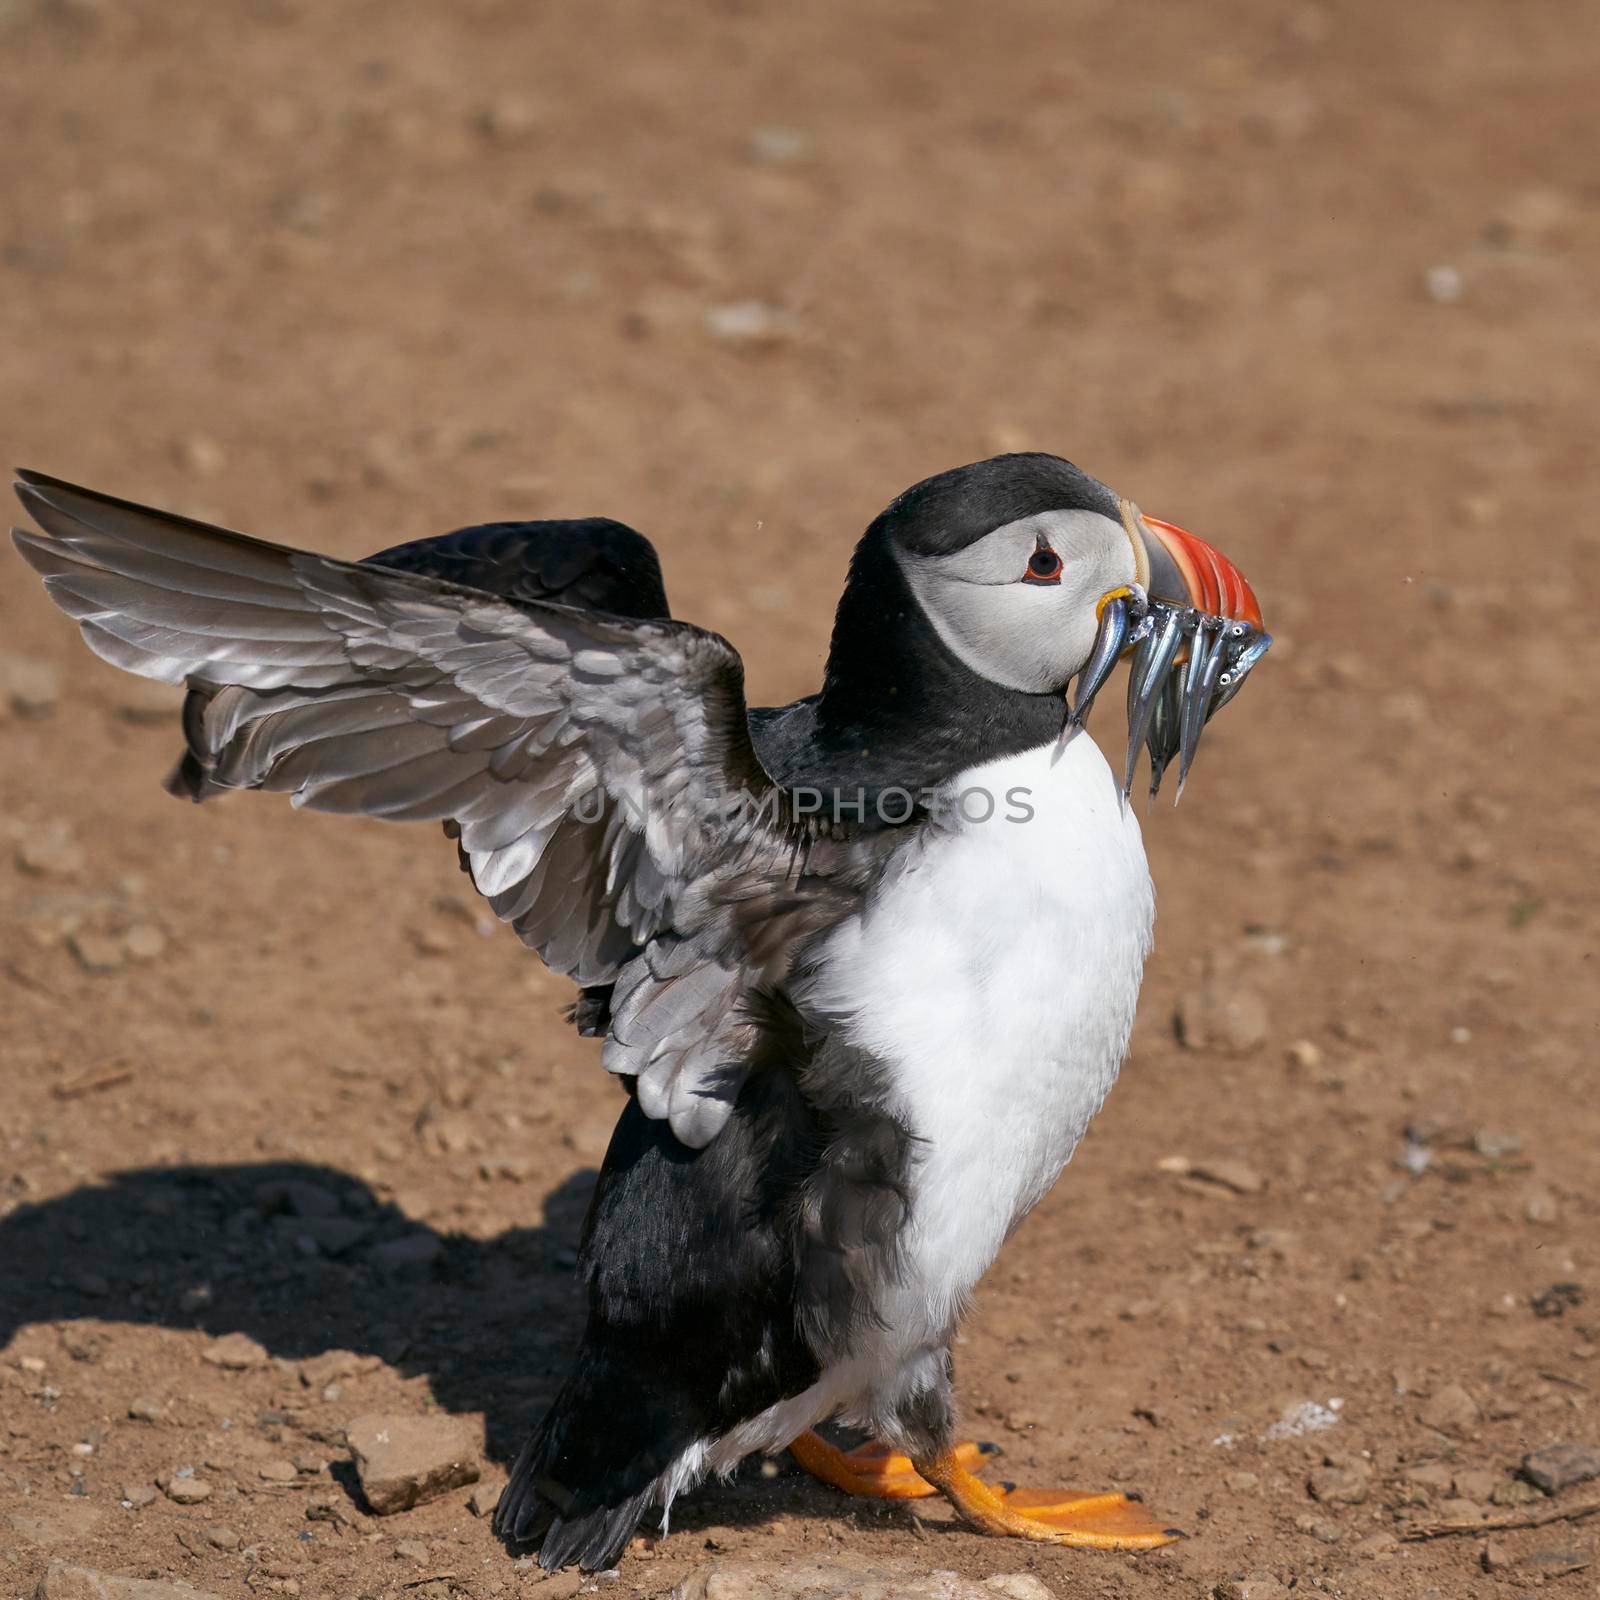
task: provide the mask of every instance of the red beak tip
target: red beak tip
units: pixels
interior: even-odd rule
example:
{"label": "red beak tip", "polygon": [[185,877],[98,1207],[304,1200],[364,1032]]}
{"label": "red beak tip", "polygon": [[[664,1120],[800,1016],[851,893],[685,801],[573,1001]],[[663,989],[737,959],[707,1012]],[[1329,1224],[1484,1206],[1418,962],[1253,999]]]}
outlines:
{"label": "red beak tip", "polygon": [[1264,631],[1264,623],[1259,603],[1249,582],[1234,564],[1211,544],[1177,525],[1157,518],[1145,516],[1144,520],[1175,562],[1190,592],[1190,600],[1199,610],[1247,623]]}

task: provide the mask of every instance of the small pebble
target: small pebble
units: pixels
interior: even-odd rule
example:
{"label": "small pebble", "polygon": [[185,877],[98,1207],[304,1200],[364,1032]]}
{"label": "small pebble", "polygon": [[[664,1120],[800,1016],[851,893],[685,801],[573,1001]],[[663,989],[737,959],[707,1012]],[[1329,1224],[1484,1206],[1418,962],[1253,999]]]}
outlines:
{"label": "small pebble", "polygon": [[214,440],[199,434],[186,436],[175,441],[172,447],[172,455],[176,464],[197,475],[207,477],[215,475],[225,465],[226,457],[221,447]]}
{"label": "small pebble", "polygon": [[1178,1041],[1187,1049],[1241,1056],[1260,1048],[1270,1034],[1266,1004],[1259,994],[1245,986],[1214,980],[1181,996],[1173,1020]]}
{"label": "small pebble", "polygon": [[1453,1493],[1464,1499],[1474,1501],[1488,1501],[1502,1480],[1498,1473],[1484,1469],[1470,1469],[1456,1472],[1453,1482]]}
{"label": "small pebble", "polygon": [[1439,264],[1428,268],[1424,276],[1424,287],[1429,299],[1438,304],[1455,304],[1461,300],[1465,291],[1465,284],[1460,270],[1450,264]]}
{"label": "small pebble", "polygon": [[372,1246],[367,1255],[374,1265],[385,1271],[398,1273],[425,1268],[434,1262],[442,1252],[442,1243],[436,1234],[425,1230],[415,1230],[400,1237]]}
{"label": "small pebble", "polygon": [[129,959],[137,961],[151,961],[159,958],[167,948],[166,936],[159,928],[151,924],[135,924],[124,933],[121,941],[123,952]]}
{"label": "small pebble", "polygon": [[8,710],[20,718],[35,719],[49,717],[60,699],[61,681],[59,671],[48,662],[27,656],[6,654],[0,656],[0,712]]}
{"label": "small pebble", "polygon": [[1458,1437],[1470,1434],[1478,1424],[1481,1415],[1478,1405],[1460,1384],[1449,1384],[1439,1389],[1418,1412],[1418,1420],[1425,1426],[1445,1434]]}
{"label": "small pebble", "polygon": [[1472,1142],[1475,1151],[1489,1160],[1504,1160],[1516,1155],[1521,1151],[1523,1143],[1520,1135],[1507,1131],[1488,1128],[1479,1128],[1474,1131]]}
{"label": "small pebble", "polygon": [[1342,1537],[1342,1531],[1338,1524],[1307,1514],[1300,1514],[1294,1519],[1297,1530],[1330,1545],[1339,1542]]}
{"label": "small pebble", "polygon": [[1243,1161],[1231,1158],[1221,1158],[1193,1163],[1190,1174],[1201,1180],[1219,1185],[1237,1194],[1244,1195],[1258,1195],[1265,1186],[1262,1178],[1256,1170]]}
{"label": "small pebble", "polygon": [[1404,1476],[1407,1481],[1431,1490],[1451,1491],[1455,1480],[1454,1470],[1445,1462],[1431,1462],[1406,1469]]}
{"label": "small pebble", "polygon": [[1054,1600],[1052,1592],[1039,1578],[1030,1573],[997,1574],[983,1581],[982,1587],[1010,1600]]}
{"label": "small pebble", "polygon": [[1565,1315],[1568,1310],[1575,1309],[1583,1304],[1584,1294],[1581,1285],[1567,1280],[1550,1285],[1530,1299],[1529,1305],[1535,1316],[1544,1319],[1557,1318]]}
{"label": "small pebble", "polygon": [[183,1505],[198,1504],[210,1498],[213,1492],[211,1483],[197,1477],[182,1477],[175,1474],[159,1485],[167,1497],[175,1503]]}
{"label": "small pebble", "polygon": [[473,116],[473,124],[476,130],[487,139],[497,143],[514,144],[523,142],[537,132],[540,122],[539,110],[530,100],[508,96],[481,107]]}
{"label": "small pebble", "polygon": [[475,1517],[485,1518],[492,1515],[506,1485],[504,1480],[480,1483],[474,1490],[467,1502],[469,1509]]}
{"label": "small pebble", "polygon": [[725,343],[749,345],[773,344],[793,338],[798,329],[793,315],[783,308],[756,300],[742,300],[708,308],[704,316],[705,328],[713,337]]}
{"label": "small pebble", "polygon": [[1521,1477],[1505,1480],[1498,1484],[1489,1497],[1492,1504],[1507,1508],[1517,1508],[1540,1502],[1544,1497],[1542,1492],[1532,1483]]}
{"label": "small pebble", "polygon": [[1486,1542],[1480,1556],[1480,1562],[1484,1571],[1491,1573],[1503,1572],[1513,1566],[1516,1558],[1512,1548],[1505,1540],[1491,1539]]}
{"label": "small pebble", "polygon": [[785,165],[802,159],[810,154],[812,145],[809,135],[796,128],[778,125],[768,125],[756,129],[750,137],[747,148],[751,160],[764,165]]}
{"label": "small pebble", "polygon": [[380,1364],[376,1356],[362,1356],[347,1350],[330,1350],[299,1363],[298,1370],[301,1383],[310,1389],[344,1378],[359,1375],[374,1369]]}
{"label": "small pebble", "polygon": [[336,1525],[356,1526],[356,1518],[347,1499],[342,1493],[324,1492],[311,1495],[307,1502],[305,1516],[308,1521],[332,1523]]}
{"label": "small pebble", "polygon": [[1212,1592],[1216,1600],[1286,1600],[1289,1591],[1271,1575],[1263,1572],[1253,1572],[1249,1574],[1233,1576],[1217,1584]]}
{"label": "small pebble", "polygon": [[15,861],[20,870],[34,876],[53,876],[70,877],[81,871],[86,863],[86,853],[64,824],[56,824],[31,833],[18,844],[15,853]]}
{"label": "small pebble", "polygon": [[1549,1494],[1555,1494],[1576,1484],[1600,1477],[1600,1448],[1577,1443],[1562,1442],[1545,1446],[1526,1455],[1521,1470],[1529,1481]]}
{"label": "small pebble", "polygon": [[257,1342],[242,1332],[233,1332],[213,1340],[201,1353],[201,1358],[208,1363],[232,1371],[248,1370],[266,1365],[269,1359],[266,1350]]}
{"label": "small pebble", "polygon": [[93,975],[106,975],[119,971],[124,964],[125,955],[121,942],[112,936],[90,930],[79,930],[68,936],[67,947],[84,971]]}
{"label": "small pebble", "polygon": [[1354,1457],[1330,1458],[1310,1473],[1307,1486],[1312,1497],[1323,1503],[1356,1505],[1365,1502],[1369,1493],[1371,1469],[1364,1461]]}

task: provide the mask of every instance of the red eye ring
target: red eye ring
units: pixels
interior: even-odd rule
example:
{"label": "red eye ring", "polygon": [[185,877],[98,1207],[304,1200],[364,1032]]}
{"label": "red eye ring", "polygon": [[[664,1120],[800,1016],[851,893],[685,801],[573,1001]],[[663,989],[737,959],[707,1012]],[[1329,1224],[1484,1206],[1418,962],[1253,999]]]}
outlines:
{"label": "red eye ring", "polygon": [[1030,557],[1022,581],[1039,584],[1059,584],[1064,564],[1059,554],[1048,546],[1041,544]]}

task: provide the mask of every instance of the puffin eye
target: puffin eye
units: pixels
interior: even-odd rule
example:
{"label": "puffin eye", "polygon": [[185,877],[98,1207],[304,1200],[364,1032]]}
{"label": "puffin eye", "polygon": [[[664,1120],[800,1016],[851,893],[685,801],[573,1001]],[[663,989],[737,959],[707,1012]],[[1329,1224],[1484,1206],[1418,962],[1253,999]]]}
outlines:
{"label": "puffin eye", "polygon": [[1043,584],[1054,584],[1059,583],[1064,565],[1059,554],[1048,546],[1040,545],[1030,557],[1022,581]]}

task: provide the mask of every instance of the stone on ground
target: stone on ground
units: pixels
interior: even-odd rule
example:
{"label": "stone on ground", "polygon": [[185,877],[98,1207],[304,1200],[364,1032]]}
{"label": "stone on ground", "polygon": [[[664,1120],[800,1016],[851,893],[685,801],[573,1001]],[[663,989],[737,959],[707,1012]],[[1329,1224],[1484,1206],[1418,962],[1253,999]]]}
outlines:
{"label": "stone on ground", "polygon": [[414,1417],[401,1414],[375,1413],[360,1415],[347,1426],[346,1434],[364,1495],[374,1514],[390,1515],[434,1499],[448,1490],[477,1481],[480,1475],[478,1442],[475,1429],[463,1420],[442,1416]]}
{"label": "stone on ground", "polygon": [[241,1371],[264,1366],[269,1359],[267,1352],[258,1342],[241,1332],[233,1332],[213,1340],[201,1353],[203,1361],[227,1370]]}
{"label": "stone on ground", "polygon": [[716,1562],[695,1569],[673,1593],[673,1600],[1054,1600],[1053,1591],[1031,1573],[1008,1573],[977,1581],[965,1579],[948,1570],[910,1570],[893,1565],[849,1566],[817,1560],[785,1564]]}
{"label": "stone on ground", "polygon": [[479,1518],[491,1516],[495,1510],[506,1485],[506,1479],[498,1479],[479,1484],[474,1490],[468,1501],[468,1509]]}
{"label": "stone on ground", "polygon": [[198,1590],[177,1582],[123,1577],[63,1563],[51,1563],[33,1592],[34,1600],[220,1600],[215,1594]]}
{"label": "stone on ground", "polygon": [[1562,1442],[1550,1445],[1529,1453],[1524,1459],[1523,1472],[1530,1481],[1552,1495],[1571,1486],[1600,1476],[1600,1449],[1579,1444]]}
{"label": "stone on ground", "polygon": [[1218,1584],[1212,1591],[1217,1600],[1285,1600],[1288,1590],[1270,1574],[1255,1572],[1248,1574],[1232,1576]]}

